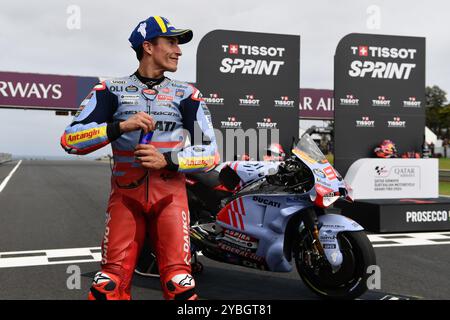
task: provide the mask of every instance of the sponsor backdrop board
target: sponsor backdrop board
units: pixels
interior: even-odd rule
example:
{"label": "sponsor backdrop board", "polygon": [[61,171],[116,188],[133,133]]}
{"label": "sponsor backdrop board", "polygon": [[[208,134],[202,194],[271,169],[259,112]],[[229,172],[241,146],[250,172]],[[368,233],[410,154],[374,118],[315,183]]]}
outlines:
{"label": "sponsor backdrop board", "polygon": [[425,38],[366,34],[349,34],[340,41],[336,49],[334,70],[335,142],[335,167],[344,176],[350,165],[359,158],[367,158],[374,157],[373,149],[385,139],[391,139],[396,145],[399,153],[410,151],[420,152],[423,145],[425,121]]}
{"label": "sponsor backdrop board", "polygon": [[[300,50],[300,36],[219,30],[215,30],[207,34],[200,42],[197,54],[197,84],[211,112],[214,128],[219,129],[223,133],[225,145],[227,128],[232,132],[238,129],[246,130],[253,129],[257,136],[263,131],[267,132],[269,142],[275,136],[271,130],[278,129],[280,142],[287,152],[292,142],[292,137],[298,138],[299,124],[298,120],[299,112],[299,72]],[[223,160],[233,160],[235,156],[240,157],[242,152],[235,151],[235,155],[231,154],[221,154]],[[260,159],[263,151],[261,144],[258,151]],[[249,153],[248,139],[246,139],[246,153]],[[235,145],[239,142],[235,138]],[[222,145],[220,149],[224,150]]]}
{"label": "sponsor backdrop board", "polygon": [[428,232],[435,231],[450,230],[450,199],[441,197],[430,199],[384,199],[361,200],[351,204],[343,201],[340,201],[334,205],[342,209],[342,214],[360,223],[367,231],[376,232]]}
{"label": "sponsor backdrop board", "polygon": [[80,104],[96,83],[99,82],[99,78],[93,77],[84,77],[27,73],[5,72],[0,72],[0,107],[13,108],[18,108],[22,109],[27,108],[53,110],[78,110]]}

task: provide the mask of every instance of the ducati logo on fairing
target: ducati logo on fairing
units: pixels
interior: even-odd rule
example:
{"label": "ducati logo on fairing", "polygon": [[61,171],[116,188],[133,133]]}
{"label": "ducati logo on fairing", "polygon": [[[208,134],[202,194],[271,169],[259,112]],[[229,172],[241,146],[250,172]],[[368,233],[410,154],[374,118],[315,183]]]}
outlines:
{"label": "ducati logo on fairing", "polygon": [[253,201],[257,202],[261,204],[272,206],[278,208],[282,207],[281,206],[281,203],[267,199],[261,197],[255,196],[253,197]]}

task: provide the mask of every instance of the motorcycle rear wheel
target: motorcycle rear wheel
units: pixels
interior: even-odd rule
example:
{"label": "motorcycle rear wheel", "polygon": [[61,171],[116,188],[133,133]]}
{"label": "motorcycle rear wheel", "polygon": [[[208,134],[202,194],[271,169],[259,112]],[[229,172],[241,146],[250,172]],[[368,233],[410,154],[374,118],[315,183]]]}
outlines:
{"label": "motorcycle rear wheel", "polygon": [[301,278],[307,287],[320,297],[324,299],[354,299],[362,295],[368,290],[367,285],[367,280],[371,274],[368,273],[368,267],[372,265],[376,265],[375,253],[373,247],[364,231],[350,232],[343,232],[338,234],[338,240],[343,257],[343,261],[340,269],[335,273],[333,273],[330,265],[326,263],[319,267],[318,265],[308,266],[305,260],[305,252],[311,250],[311,242],[306,231],[304,229],[298,236],[295,242],[293,250],[294,258],[297,270]]}

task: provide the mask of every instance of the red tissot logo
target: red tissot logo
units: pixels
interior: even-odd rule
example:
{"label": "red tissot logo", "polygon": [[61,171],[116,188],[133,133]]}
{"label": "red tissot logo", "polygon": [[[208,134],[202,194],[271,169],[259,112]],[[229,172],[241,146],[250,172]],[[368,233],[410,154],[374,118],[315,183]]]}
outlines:
{"label": "red tissot logo", "polygon": [[229,47],[229,53],[232,54],[238,54],[239,52],[239,45],[237,44],[230,44]]}
{"label": "red tissot logo", "polygon": [[358,49],[359,56],[368,56],[368,46],[359,46]]}

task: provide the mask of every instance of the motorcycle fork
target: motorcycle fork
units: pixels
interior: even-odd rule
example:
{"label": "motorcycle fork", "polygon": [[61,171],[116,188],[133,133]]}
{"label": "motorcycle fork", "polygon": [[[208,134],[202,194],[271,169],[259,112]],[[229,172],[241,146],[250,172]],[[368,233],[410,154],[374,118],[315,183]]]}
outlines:
{"label": "motorcycle fork", "polygon": [[317,216],[313,208],[307,208],[303,215],[303,220],[305,228],[310,232],[313,238],[313,245],[321,256],[325,256],[325,253],[322,245],[319,239],[318,221]]}

